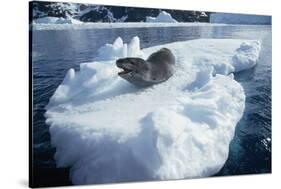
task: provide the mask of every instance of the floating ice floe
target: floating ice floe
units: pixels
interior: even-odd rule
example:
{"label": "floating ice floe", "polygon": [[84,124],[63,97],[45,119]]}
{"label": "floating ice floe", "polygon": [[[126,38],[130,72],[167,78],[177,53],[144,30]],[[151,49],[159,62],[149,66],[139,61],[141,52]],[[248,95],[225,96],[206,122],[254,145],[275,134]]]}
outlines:
{"label": "floating ice floe", "polygon": [[170,14],[165,11],[161,11],[157,17],[149,17],[151,16],[146,17],[146,22],[157,23],[177,23],[177,22]]}
{"label": "floating ice floe", "polygon": [[[236,125],[243,114],[245,103],[245,95],[242,86],[233,79],[232,73],[253,67],[257,62],[261,45],[258,41],[225,39],[202,39],[171,43],[144,49],[139,49],[139,38],[135,36],[129,45],[123,43],[122,38],[117,38],[113,44],[107,44],[99,49],[99,56],[95,62],[80,64],[80,70],[75,72],[74,69],[70,69],[64,79],[51,98],[47,107],[46,122],[50,125],[51,143],[56,148],[55,159],[58,167],[71,167],[70,174],[71,181],[75,184],[106,183],[129,181],[157,180],[190,178],[211,176],[221,169],[228,157],[229,145],[233,137]],[[163,47],[170,48],[176,58],[176,65],[175,74],[167,81],[151,87],[140,89],[132,85],[118,76],[119,69],[115,65],[116,58],[127,56],[135,56],[144,58]]]}

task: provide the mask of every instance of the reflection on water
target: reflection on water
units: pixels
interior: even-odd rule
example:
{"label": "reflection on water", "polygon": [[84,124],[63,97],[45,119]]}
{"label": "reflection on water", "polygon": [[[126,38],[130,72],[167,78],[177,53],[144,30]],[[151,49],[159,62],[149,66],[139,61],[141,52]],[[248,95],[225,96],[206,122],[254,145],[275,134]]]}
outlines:
{"label": "reflection on water", "polygon": [[271,172],[271,26],[213,26],[208,26],[173,27],[169,28],[140,28],[98,29],[73,30],[33,31],[32,57],[33,77],[33,90],[34,94],[33,109],[34,116],[33,117],[34,164],[35,168],[55,168],[55,162],[53,158],[55,149],[51,148],[50,141],[50,137],[44,116],[45,110],[44,108],[57,87],[62,81],[68,69],[73,67],[77,70],[80,63],[92,61],[96,57],[98,48],[106,43],[112,43],[119,35],[125,42],[129,42],[132,37],[139,36],[141,41],[141,48],[143,48],[172,42],[202,38],[228,38],[251,39],[258,39],[262,41],[262,50],[258,65],[254,68],[241,73],[235,74],[235,79],[243,85],[246,93],[246,109],[243,117],[237,126],[235,136],[230,145],[230,152],[229,157],[225,165],[218,175],[226,175],[267,172]]}

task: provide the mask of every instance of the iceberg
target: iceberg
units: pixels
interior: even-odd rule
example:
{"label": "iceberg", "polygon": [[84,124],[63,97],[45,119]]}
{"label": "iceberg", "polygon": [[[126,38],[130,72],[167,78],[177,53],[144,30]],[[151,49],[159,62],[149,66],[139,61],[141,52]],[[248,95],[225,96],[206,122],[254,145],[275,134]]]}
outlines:
{"label": "iceberg", "polygon": [[[106,44],[99,49],[96,61],[80,64],[80,70],[69,69],[63,81],[56,90],[46,107],[46,123],[50,126],[51,144],[56,148],[55,159],[58,167],[70,167],[70,178],[73,184],[111,183],[116,182],[175,179],[205,177],[213,175],[221,169],[228,157],[229,145],[234,135],[236,125],[242,116],[245,108],[245,94],[241,85],[233,79],[232,73],[251,68],[257,63],[261,45],[259,41],[253,40],[223,39],[199,39],[172,43],[141,49],[139,37],[134,37],[128,45],[119,37],[111,44]],[[176,58],[176,65],[175,74],[166,82],[146,88],[137,88],[118,76],[119,71],[115,64],[116,59],[126,56],[146,57],[163,47],[169,48],[174,54]]]}
{"label": "iceberg", "polygon": [[146,22],[155,23],[177,23],[177,21],[173,18],[172,17],[170,14],[165,11],[161,11],[157,17],[149,17],[151,16],[146,17]]}

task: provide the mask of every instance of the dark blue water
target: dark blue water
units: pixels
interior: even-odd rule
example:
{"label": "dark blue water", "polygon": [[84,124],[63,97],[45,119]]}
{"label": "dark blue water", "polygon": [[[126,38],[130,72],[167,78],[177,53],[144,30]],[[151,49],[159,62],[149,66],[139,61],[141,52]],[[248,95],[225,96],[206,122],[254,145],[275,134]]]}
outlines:
{"label": "dark blue water", "polygon": [[178,41],[195,39],[200,38],[218,38],[259,39],[262,43],[262,48],[259,61],[255,68],[239,73],[235,74],[235,79],[243,85],[246,95],[246,107],[244,115],[236,128],[235,136],[230,145],[230,150],[229,157],[225,165],[217,175],[230,175],[260,173],[271,173],[271,65],[271,26],[195,26],[193,27],[153,28],[100,29],[64,30],[33,31],[32,38],[33,97],[33,158],[35,174],[38,182],[44,182],[48,185],[57,184],[67,184],[68,170],[60,169],[56,169],[53,157],[55,150],[50,144],[50,137],[44,116],[45,111],[45,107],[55,90],[62,81],[68,69],[73,68],[78,69],[79,63],[92,61],[96,57],[98,48],[106,43],[112,43],[119,35],[127,44],[133,36],[139,36],[141,41],[141,48]]}

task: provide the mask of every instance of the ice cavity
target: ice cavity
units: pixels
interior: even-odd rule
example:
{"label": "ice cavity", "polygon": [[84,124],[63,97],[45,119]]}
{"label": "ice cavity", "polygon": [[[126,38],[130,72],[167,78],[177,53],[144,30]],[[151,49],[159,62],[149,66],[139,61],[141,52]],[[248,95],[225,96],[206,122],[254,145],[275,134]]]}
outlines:
{"label": "ice cavity", "polygon": [[151,16],[146,17],[146,22],[157,23],[161,23],[165,22],[170,23],[177,23],[177,22],[170,14],[165,11],[161,11],[157,17],[149,17]]}
{"label": "ice cavity", "polygon": [[[107,44],[100,48],[98,59],[102,61],[80,64],[80,71],[69,70],[64,80],[55,92],[46,108],[46,122],[50,125],[51,143],[56,148],[55,159],[58,167],[71,167],[70,178],[74,184],[105,183],[127,181],[173,179],[200,177],[210,176],[218,172],[224,164],[228,156],[229,144],[233,137],[236,125],[243,114],[245,101],[244,91],[241,85],[232,78],[231,73],[236,71],[251,68],[257,61],[260,47],[260,43],[256,41],[235,40],[227,39],[202,39],[165,44],[140,50],[139,38],[135,36],[128,46],[118,37],[113,44]],[[139,89],[117,76],[118,70],[115,65],[115,60],[120,57],[127,56],[140,56],[144,58],[163,47],[171,49],[176,58],[176,70],[174,75],[166,82],[143,89]]]}

